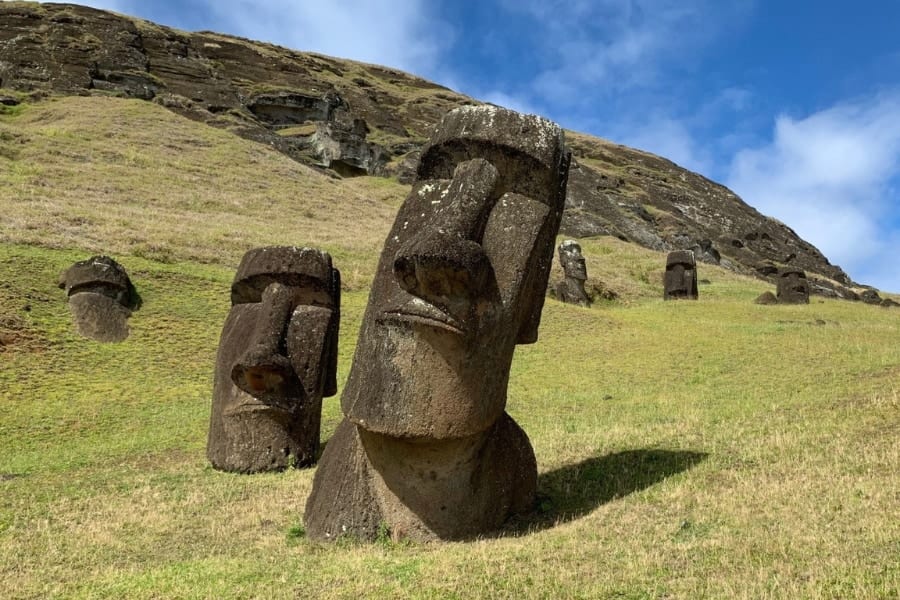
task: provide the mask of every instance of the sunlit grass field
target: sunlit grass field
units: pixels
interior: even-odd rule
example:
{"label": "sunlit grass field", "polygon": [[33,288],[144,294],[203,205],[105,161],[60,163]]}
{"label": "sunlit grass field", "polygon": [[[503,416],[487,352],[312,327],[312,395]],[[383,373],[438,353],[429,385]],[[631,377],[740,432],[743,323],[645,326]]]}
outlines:
{"label": "sunlit grass field", "polygon": [[[19,154],[1,159],[0,197],[0,598],[653,598],[897,598],[900,587],[900,310],[815,298],[808,306],[757,306],[752,301],[767,284],[701,264],[700,301],[662,302],[663,255],[607,238],[581,240],[591,277],[618,292],[620,299],[585,309],[547,299],[538,344],[518,347],[510,379],[508,410],[530,436],[539,464],[539,501],[534,513],[489,538],[467,543],[415,544],[384,539],[372,544],[321,544],[306,539],[301,518],[314,469],[248,476],[218,473],[206,463],[205,448],[217,340],[228,309],[228,289],[241,253],[254,246],[277,243],[313,244],[333,253],[337,266],[354,274],[343,297],[338,384],[346,378],[378,251],[404,187],[368,177],[344,183],[304,169],[264,149],[131,100],[62,99],[0,118],[0,129]],[[130,318],[131,335],[119,344],[100,344],[77,336],[56,277],[69,264],[105,250],[125,265],[144,303]],[[178,140],[180,150],[208,134],[225,160],[210,167],[208,152],[171,155],[127,126],[100,141],[126,157],[87,161],[79,171],[70,161],[99,146],[92,132],[105,125],[88,100],[120,119],[125,106],[144,119],[151,140]],[[325,400],[322,441],[327,441],[341,417],[337,397]],[[73,140],[64,144],[49,129],[53,112]],[[262,153],[252,167],[239,158],[244,151]],[[252,181],[271,182],[267,193],[249,191]],[[38,160],[49,147],[71,157]],[[195,165],[199,183],[185,178],[186,165]],[[197,205],[183,205],[192,193],[204,199]],[[129,167],[128,151],[145,158]],[[98,192],[115,179],[117,191]],[[159,214],[144,202],[159,200]]]}

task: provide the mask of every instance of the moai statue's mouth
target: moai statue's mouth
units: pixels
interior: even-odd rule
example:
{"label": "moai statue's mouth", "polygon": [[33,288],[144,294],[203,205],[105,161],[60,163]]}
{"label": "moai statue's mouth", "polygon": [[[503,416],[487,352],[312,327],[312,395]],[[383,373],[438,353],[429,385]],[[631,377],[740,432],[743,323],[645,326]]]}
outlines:
{"label": "moai statue's mouth", "polygon": [[226,416],[232,416],[256,414],[260,415],[267,414],[274,416],[289,416],[294,412],[282,406],[275,405],[253,400],[247,400],[227,408],[222,412]]}
{"label": "moai statue's mouth", "polygon": [[464,326],[455,318],[438,307],[419,298],[413,298],[402,307],[397,309],[389,309],[385,311],[378,317],[377,321],[382,324],[394,322],[406,322],[423,325],[459,335],[465,335]]}

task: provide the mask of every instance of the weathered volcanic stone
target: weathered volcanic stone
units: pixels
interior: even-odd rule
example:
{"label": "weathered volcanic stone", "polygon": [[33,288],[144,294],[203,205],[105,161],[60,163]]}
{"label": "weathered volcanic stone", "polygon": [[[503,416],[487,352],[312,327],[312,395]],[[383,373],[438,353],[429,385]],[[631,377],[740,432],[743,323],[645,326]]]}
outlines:
{"label": "weathered volcanic stone", "polygon": [[557,285],[556,296],[560,301],[590,307],[591,301],[585,289],[585,284],[587,277],[585,260],[579,244],[573,240],[566,240],[559,245],[558,250],[559,261],[564,271],[564,280]]}
{"label": "weathered volcanic stone", "polygon": [[137,294],[124,268],[113,259],[107,256],[96,256],[75,263],[61,274],[58,283],[59,287],[66,290],[69,305],[77,331],[85,337],[103,342],[117,342],[126,339],[129,333],[127,321],[137,304]]}
{"label": "weathered volcanic stone", "polygon": [[867,289],[862,291],[859,295],[860,299],[864,302],[868,304],[882,304],[882,299],[876,290],[872,289]]}
{"label": "weathered volcanic stone", "polygon": [[283,247],[265,247],[246,252],[238,268],[231,290],[231,308],[222,332],[217,357],[207,455],[213,466],[221,470],[247,473],[313,465],[318,454],[322,397],[336,394],[336,370],[340,296],[340,275],[327,253],[311,248]]}
{"label": "weathered volcanic stone", "polygon": [[508,377],[515,344],[535,342],[564,199],[569,158],[560,128],[547,120],[493,107],[465,107],[446,114],[423,152],[412,190],[401,207],[384,246],[366,310],[351,371],[341,400],[345,418],[324,451],[304,514],[308,534],[314,539],[332,539],[344,535],[372,540],[384,525],[396,536],[420,540],[465,538],[482,534],[532,506],[536,487],[536,460],[526,435],[505,411]]}
{"label": "weathered volcanic stone", "polygon": [[777,281],[776,294],[779,304],[809,304],[809,299],[810,286],[805,273],[801,270],[796,268],[788,267],[780,270]]}
{"label": "weathered volcanic stone", "polygon": [[698,299],[698,289],[696,265],[693,251],[673,251],[668,254],[664,279],[664,300],[681,299]]}
{"label": "weathered volcanic stone", "polygon": [[755,303],[761,305],[775,305],[778,301],[775,295],[771,291],[767,291],[758,296],[754,301]]}

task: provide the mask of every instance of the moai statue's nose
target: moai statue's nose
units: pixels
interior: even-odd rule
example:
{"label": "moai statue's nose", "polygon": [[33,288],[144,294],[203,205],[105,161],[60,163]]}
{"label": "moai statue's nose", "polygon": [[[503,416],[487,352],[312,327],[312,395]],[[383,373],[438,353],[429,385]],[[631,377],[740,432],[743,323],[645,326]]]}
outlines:
{"label": "moai statue's nose", "polygon": [[279,283],[272,283],[264,290],[261,300],[261,312],[258,319],[255,335],[247,350],[232,367],[231,377],[235,385],[247,393],[264,400],[268,398],[286,395],[288,387],[296,377],[290,362],[284,351],[284,341],[286,330],[293,306],[293,295],[290,289]]}
{"label": "moai statue's nose", "polygon": [[446,303],[454,299],[469,298],[478,293],[486,284],[491,272],[491,265],[480,243],[491,207],[497,196],[496,189],[499,176],[497,169],[485,159],[474,159],[460,163],[455,170],[446,195],[438,199],[434,216],[429,223],[441,224],[439,228],[426,227],[403,244],[396,254],[393,266],[394,275],[403,289],[432,303]]}

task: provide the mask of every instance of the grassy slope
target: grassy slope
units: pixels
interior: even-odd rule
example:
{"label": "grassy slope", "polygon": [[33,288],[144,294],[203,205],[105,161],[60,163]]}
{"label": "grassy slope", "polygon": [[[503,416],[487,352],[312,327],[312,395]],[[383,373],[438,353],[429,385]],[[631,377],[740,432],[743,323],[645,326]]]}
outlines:
{"label": "grassy slope", "polygon": [[[297,166],[273,153],[142,104],[119,100],[68,99],[0,119],[0,140],[24,134],[16,161],[0,158],[0,336],[0,466],[0,597],[369,597],[603,597],[634,598],[759,597],[896,598],[900,584],[900,342],[900,313],[866,305],[816,300],[809,306],[760,307],[750,302],[766,285],[704,265],[700,302],[660,302],[661,255],[610,239],[583,240],[590,274],[619,292],[623,300],[585,310],[547,300],[539,342],[516,351],[508,409],[530,435],[539,461],[541,513],[499,538],[464,544],[315,544],[303,539],[300,517],[314,472],[309,470],[246,477],[219,473],[206,466],[204,451],[214,356],[235,263],[246,248],[266,243],[313,243],[325,247],[356,273],[344,298],[339,381],[345,380],[376,252],[402,188],[380,180],[336,182]],[[122,344],[102,345],[76,336],[55,277],[62,268],[98,250],[111,251],[130,271],[145,304],[130,320],[131,336]],[[336,397],[325,401],[324,440],[340,419]],[[293,216],[281,219],[265,208],[268,201]],[[125,117],[141,119],[140,128],[126,128]]]}
{"label": "grassy slope", "polygon": [[177,116],[164,108],[139,100],[96,97],[68,97],[29,107],[0,121],[0,208],[5,216],[0,241],[139,256],[162,262],[191,261],[235,266],[246,249],[267,244],[306,244],[330,249],[341,264],[345,281],[352,289],[366,284],[358,275],[373,268],[369,264],[386,236],[394,211],[407,189],[387,179],[339,181],[303,166],[266,147]]}

